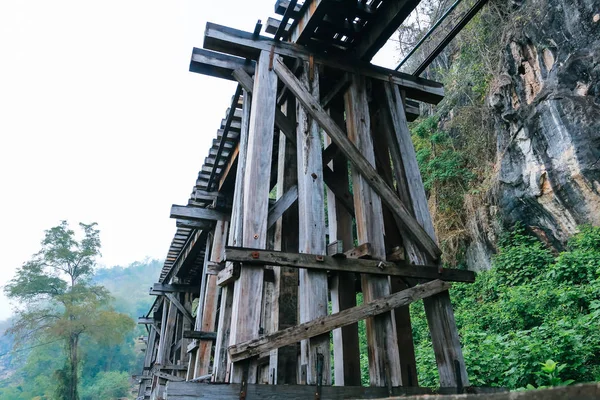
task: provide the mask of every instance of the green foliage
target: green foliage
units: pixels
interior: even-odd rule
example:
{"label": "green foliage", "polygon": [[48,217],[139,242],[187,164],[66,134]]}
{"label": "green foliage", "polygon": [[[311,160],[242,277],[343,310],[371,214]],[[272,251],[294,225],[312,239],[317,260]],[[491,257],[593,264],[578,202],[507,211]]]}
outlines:
{"label": "green foliage", "polygon": [[[59,341],[50,343],[29,341],[24,348],[11,351],[13,344],[13,335],[0,336],[0,362],[0,375],[9,377],[0,381],[0,399],[14,400],[51,399],[57,382],[52,372],[64,367],[64,357],[63,346]],[[138,327],[134,330],[127,330],[124,341],[117,343],[112,340],[97,340],[91,336],[83,336],[81,341],[80,390],[80,399],[112,399],[117,397],[101,397],[92,395],[103,385],[97,385],[98,380],[111,379],[102,377],[108,372],[120,373],[122,386],[128,380],[129,374],[138,373],[144,354],[135,347],[136,337],[146,334]],[[96,286],[102,286],[109,290],[112,297],[111,305],[117,310],[134,318],[147,312],[152,300],[147,294],[147,289],[153,282],[162,267],[162,262],[155,260],[146,260],[142,262],[136,262],[126,267],[117,267],[97,269],[90,281]],[[0,334],[13,323],[0,322]],[[109,323],[118,327],[122,326],[116,319]],[[112,333],[119,334],[118,330]]]}
{"label": "green foliage", "polygon": [[[480,386],[498,386],[511,388],[534,387],[600,380],[600,269],[600,248],[597,244],[600,237],[600,227],[582,227],[581,232],[571,237],[568,250],[555,257],[536,239],[527,235],[522,227],[518,226],[500,240],[500,250],[494,261],[494,269],[479,274],[474,284],[456,284],[453,289],[453,301],[471,385]],[[411,307],[420,383],[427,386],[437,386],[437,373],[422,304],[416,304]],[[553,371],[551,363],[544,363],[544,370],[540,371],[541,360],[557,360]]]}
{"label": "green foliage", "polygon": [[101,399],[106,400],[119,399],[127,396],[130,385],[129,381],[130,377],[127,372],[111,371],[107,372],[99,372],[94,378],[93,382],[82,390],[81,397],[82,400],[96,400]]}
{"label": "green foliage", "polygon": [[114,311],[110,306],[110,296],[105,288],[90,283],[94,272],[95,258],[99,255],[100,245],[99,232],[96,228],[96,224],[80,224],[83,238],[77,241],[75,232],[69,228],[67,222],[63,221],[60,225],[47,230],[40,251],[21,267],[17,270],[15,278],[4,288],[8,297],[21,303],[16,310],[16,318],[13,326],[9,330],[16,338],[15,345],[23,347],[27,343],[33,342],[42,345],[57,342],[64,346],[63,365],[45,371],[44,376],[54,373],[53,390],[55,399],[79,400],[78,396],[81,340],[88,339],[106,346],[112,346],[122,343],[126,334],[134,328],[134,322],[130,317]]}
{"label": "green foliage", "polygon": [[438,121],[436,117],[428,117],[414,128],[413,139],[417,154],[417,158],[425,188],[429,192],[436,190],[437,198],[437,204],[442,211],[462,206],[463,195],[473,177],[466,167],[465,161],[461,154],[453,146],[453,141],[447,133],[438,129]]}
{"label": "green foliage", "polygon": [[495,258],[495,263],[500,281],[507,284],[512,285],[523,284],[529,282],[547,268],[553,262],[553,257],[549,250],[539,241],[532,237],[526,234],[524,228],[518,223],[512,231],[501,236],[498,242],[498,253]]}

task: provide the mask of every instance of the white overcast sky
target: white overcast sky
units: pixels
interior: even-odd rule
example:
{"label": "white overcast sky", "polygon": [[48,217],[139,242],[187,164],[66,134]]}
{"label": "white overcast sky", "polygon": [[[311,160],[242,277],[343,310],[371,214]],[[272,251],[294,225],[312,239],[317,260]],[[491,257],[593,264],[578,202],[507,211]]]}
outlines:
{"label": "white overcast sky", "polygon": [[[103,256],[99,263],[104,266],[125,265],[147,257],[164,259],[175,229],[175,222],[169,219],[170,204],[186,204],[202,163],[235,89],[234,83],[190,73],[188,69],[192,47],[202,47],[204,30],[207,20],[252,32],[257,20],[272,15],[275,0],[101,0],[1,0],[0,6],[0,286],[9,281],[17,268],[38,251],[44,231],[66,218],[74,228],[78,222],[98,222],[101,233]],[[396,61],[391,44],[375,61],[389,67]],[[10,315],[10,307],[4,295],[0,293],[0,320]]]}

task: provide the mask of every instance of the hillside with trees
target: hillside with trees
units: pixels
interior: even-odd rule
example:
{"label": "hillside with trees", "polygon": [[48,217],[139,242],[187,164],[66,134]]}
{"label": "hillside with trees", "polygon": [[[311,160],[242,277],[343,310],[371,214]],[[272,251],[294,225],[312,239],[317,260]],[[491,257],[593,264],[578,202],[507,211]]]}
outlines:
{"label": "hillside with trees", "polygon": [[134,323],[135,319],[147,310],[152,300],[147,291],[163,264],[158,260],[147,260],[122,267],[94,269],[94,259],[100,246],[95,225],[84,225],[85,237],[79,242],[65,222],[47,231],[41,251],[19,269],[17,275],[5,289],[13,300],[22,300],[13,319],[0,323],[4,335],[0,338],[0,398],[8,400],[35,399],[65,399],[78,398],[82,400],[123,398],[131,395],[131,375],[138,372],[143,347],[137,338],[145,334],[144,329]]}

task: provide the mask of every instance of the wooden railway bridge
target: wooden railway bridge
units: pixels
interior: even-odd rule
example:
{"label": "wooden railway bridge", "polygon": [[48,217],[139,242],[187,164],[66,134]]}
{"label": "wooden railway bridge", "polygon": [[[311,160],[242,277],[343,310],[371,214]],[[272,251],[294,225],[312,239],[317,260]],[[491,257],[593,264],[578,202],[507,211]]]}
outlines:
{"label": "wooden railway bridge", "polygon": [[[171,218],[177,219],[177,229],[161,274],[149,293],[157,298],[147,315],[139,320],[149,331],[138,399],[282,399],[320,399],[371,398],[430,391],[419,387],[408,305],[423,300],[443,391],[454,392],[470,387],[448,292],[452,281],[474,282],[473,272],[442,268],[431,217],[407,123],[418,116],[420,102],[436,104],[445,96],[442,84],[373,65],[369,62],[421,0],[307,0],[303,2],[278,0],[275,7],[282,20],[269,19],[265,31],[274,37],[260,36],[260,23],[253,33],[207,23],[203,49],[194,48],[189,71],[239,82],[187,205],[171,207]],[[370,387],[361,387],[358,321],[366,319]],[[364,304],[356,305],[356,292],[363,292]]]}

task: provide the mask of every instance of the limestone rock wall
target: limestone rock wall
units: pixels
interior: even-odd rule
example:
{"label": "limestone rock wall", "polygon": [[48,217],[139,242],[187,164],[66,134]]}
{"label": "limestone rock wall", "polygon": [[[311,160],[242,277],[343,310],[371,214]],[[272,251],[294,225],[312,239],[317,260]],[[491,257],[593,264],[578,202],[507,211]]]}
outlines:
{"label": "limestone rock wall", "polygon": [[[553,247],[561,250],[567,237],[576,231],[576,226],[587,223],[600,225],[600,0],[513,0],[517,8],[515,16],[525,21],[511,36],[505,47],[502,70],[493,83],[488,102],[494,113],[496,122],[498,165],[498,184],[494,194],[498,208],[488,212],[497,216],[505,227],[520,221]],[[488,265],[490,256],[489,244],[475,237],[467,252],[468,262],[474,268]]]}

